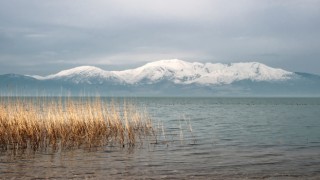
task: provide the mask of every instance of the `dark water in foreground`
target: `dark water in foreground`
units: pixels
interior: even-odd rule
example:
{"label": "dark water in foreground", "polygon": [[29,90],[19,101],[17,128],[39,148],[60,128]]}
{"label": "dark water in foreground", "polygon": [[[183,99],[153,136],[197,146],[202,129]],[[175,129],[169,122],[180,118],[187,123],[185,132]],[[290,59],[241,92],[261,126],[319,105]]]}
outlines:
{"label": "dark water in foreground", "polygon": [[98,149],[88,150],[81,149],[52,153],[38,152],[32,155],[24,155],[10,156],[6,154],[0,154],[0,178],[6,179],[11,178],[63,178],[126,179],[175,179],[305,179],[320,179],[320,98],[132,98],[131,101],[146,108],[159,130],[158,136],[159,144],[151,144],[147,142],[137,145],[133,148],[109,147],[103,147]]}

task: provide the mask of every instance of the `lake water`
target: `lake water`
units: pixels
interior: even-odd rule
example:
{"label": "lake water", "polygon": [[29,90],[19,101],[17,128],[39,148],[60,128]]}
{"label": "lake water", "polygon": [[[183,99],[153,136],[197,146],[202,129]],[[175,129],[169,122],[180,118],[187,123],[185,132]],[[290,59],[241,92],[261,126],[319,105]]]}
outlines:
{"label": "lake water", "polygon": [[158,130],[157,143],[147,137],[143,144],[138,144],[133,148],[112,147],[108,146],[90,150],[80,149],[52,153],[38,152],[30,155],[20,154],[13,156],[4,153],[0,154],[0,178],[6,179],[11,178],[64,178],[123,179],[237,179],[320,179],[320,98],[126,98],[126,101],[130,101],[147,110],[152,118],[154,123]]}

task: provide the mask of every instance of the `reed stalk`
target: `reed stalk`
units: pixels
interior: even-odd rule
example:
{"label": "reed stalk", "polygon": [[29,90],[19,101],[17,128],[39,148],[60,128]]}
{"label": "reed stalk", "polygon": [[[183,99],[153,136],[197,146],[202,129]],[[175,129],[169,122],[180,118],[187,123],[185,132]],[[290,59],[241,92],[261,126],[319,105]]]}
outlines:
{"label": "reed stalk", "polygon": [[1,98],[0,109],[0,147],[2,150],[19,149],[28,149],[39,150],[41,149],[72,148],[84,146],[86,147],[101,146],[109,144],[119,144],[121,147],[126,145],[133,146],[136,142],[138,136],[145,135],[149,135],[153,133],[152,122],[146,113],[141,113],[132,105],[125,103],[121,106],[113,102],[109,103],[104,101],[99,98],[94,99],[86,98],[77,99],[67,98],[52,99],[48,98]]}

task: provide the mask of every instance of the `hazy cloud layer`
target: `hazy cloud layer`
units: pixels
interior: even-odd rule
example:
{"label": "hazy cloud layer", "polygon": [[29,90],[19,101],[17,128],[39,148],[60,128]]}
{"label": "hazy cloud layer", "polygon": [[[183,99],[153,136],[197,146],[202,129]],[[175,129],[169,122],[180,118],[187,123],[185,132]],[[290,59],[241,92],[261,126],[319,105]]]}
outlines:
{"label": "hazy cloud layer", "polygon": [[48,74],[66,68],[82,65],[96,65],[105,69],[123,69],[140,65],[146,62],[155,60],[177,58],[190,61],[219,62],[259,61],[268,65],[294,71],[304,71],[320,74],[320,0],[285,0],[281,1],[273,0],[260,1],[254,0],[232,0],[228,1],[218,0],[137,0],[133,1],[127,0],[57,0],[53,1],[35,0],[0,0],[0,74],[11,72],[33,74]]}

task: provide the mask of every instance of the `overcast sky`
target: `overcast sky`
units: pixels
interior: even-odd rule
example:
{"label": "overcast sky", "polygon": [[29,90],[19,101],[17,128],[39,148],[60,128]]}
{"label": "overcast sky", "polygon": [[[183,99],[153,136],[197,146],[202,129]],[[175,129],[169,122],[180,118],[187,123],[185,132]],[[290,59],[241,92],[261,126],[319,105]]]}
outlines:
{"label": "overcast sky", "polygon": [[108,70],[118,70],[135,67],[151,61],[176,58],[192,62],[219,62],[223,63],[253,61],[261,62],[273,67],[277,67],[292,71],[306,72],[320,74],[320,0],[158,0],[16,0],[0,0],[0,74],[10,73],[33,74],[45,75],[69,68],[81,65],[93,65]]}

